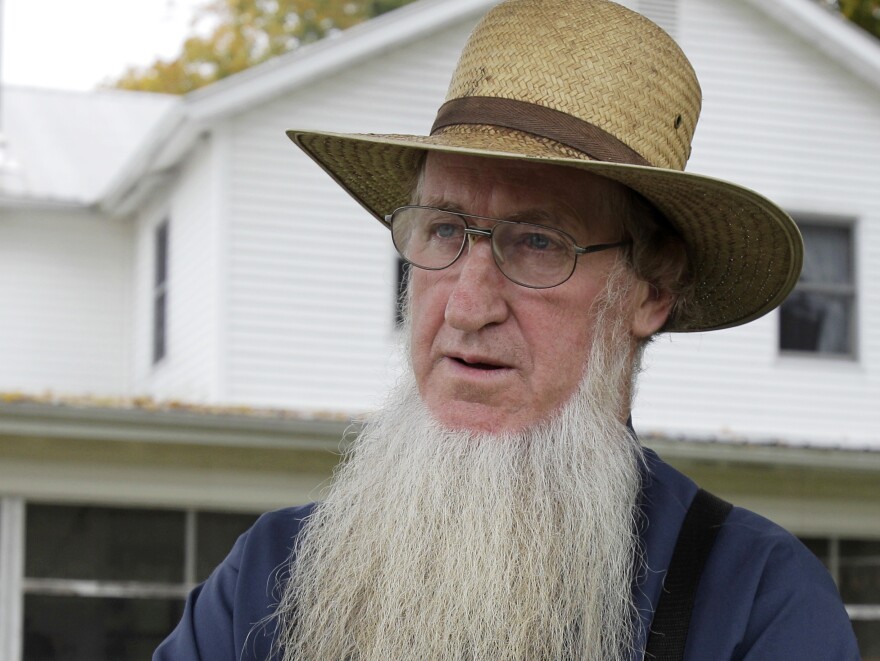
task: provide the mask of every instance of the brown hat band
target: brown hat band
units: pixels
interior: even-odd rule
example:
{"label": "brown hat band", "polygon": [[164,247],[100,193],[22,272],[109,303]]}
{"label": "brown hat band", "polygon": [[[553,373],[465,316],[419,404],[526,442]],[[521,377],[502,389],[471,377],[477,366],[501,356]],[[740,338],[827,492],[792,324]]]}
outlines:
{"label": "brown hat band", "polygon": [[525,101],[495,97],[463,97],[448,101],[441,106],[431,130],[431,134],[443,127],[462,124],[478,124],[496,126],[525,132],[555,141],[584,153],[592,159],[605,162],[650,166],[651,164],[638,153],[609,133],[590,123],[557,110]]}

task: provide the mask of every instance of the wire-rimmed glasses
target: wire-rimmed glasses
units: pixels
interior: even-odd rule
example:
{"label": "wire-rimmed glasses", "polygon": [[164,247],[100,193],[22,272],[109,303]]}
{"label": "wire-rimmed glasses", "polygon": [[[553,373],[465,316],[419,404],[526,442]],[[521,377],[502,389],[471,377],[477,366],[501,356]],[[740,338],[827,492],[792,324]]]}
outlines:
{"label": "wire-rimmed glasses", "polygon": [[[469,236],[473,240],[483,236],[490,240],[494,260],[499,269],[509,280],[526,287],[540,289],[558,286],[570,278],[576,266],[578,256],[628,245],[631,240],[580,247],[571,236],[562,230],[539,224],[490,218],[424,206],[410,205],[398,208],[384,218],[391,228],[393,242],[401,257],[413,266],[428,270],[442,270],[452,265],[462,255]],[[488,221],[495,224],[488,228],[471,226],[468,221]]]}

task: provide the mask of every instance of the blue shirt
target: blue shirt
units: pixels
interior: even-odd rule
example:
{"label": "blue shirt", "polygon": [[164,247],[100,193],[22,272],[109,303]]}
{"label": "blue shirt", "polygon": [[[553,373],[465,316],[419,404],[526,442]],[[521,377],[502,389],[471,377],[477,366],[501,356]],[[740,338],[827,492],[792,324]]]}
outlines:
{"label": "blue shirt", "polygon": [[[684,661],[746,660],[751,661],[856,661],[860,658],[853,631],[833,581],[819,560],[789,533],[763,517],[735,506],[719,532],[697,590]],[[283,577],[293,544],[313,504],[264,514],[236,543],[225,561],[189,596],[181,623],[155,653],[153,661],[268,661],[274,625],[259,624],[273,613],[279,582]],[[647,467],[642,492],[643,528],[640,532],[648,568],[634,586],[635,601],[642,619],[642,638],[637,649],[644,649],[644,639],[661,592],[662,582],[687,510],[698,488],[692,481],[646,450]]]}

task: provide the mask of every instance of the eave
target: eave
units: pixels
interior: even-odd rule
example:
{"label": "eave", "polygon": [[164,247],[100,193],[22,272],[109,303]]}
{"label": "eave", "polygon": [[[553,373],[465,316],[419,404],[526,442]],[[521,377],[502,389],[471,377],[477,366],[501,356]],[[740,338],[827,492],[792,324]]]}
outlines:
{"label": "eave", "polygon": [[325,416],[266,411],[241,407],[225,409],[178,404],[142,404],[127,405],[91,403],[80,404],[17,400],[7,396],[0,403],[0,437],[54,439],[74,442],[78,440],[197,445],[219,447],[266,448],[338,451],[343,437],[351,425],[350,418],[341,416]]}

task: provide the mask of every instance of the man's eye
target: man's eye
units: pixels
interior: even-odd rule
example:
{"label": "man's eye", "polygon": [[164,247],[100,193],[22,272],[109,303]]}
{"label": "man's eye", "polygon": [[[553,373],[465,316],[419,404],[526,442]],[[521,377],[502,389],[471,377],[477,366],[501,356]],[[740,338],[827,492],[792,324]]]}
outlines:
{"label": "man's eye", "polygon": [[521,238],[521,243],[525,248],[536,251],[545,251],[558,250],[563,248],[562,242],[550,234],[538,232],[525,233]]}
{"label": "man's eye", "polygon": [[431,226],[430,232],[430,236],[441,239],[452,239],[461,235],[461,228],[455,224],[451,223],[436,223]]}
{"label": "man's eye", "polygon": [[524,241],[527,247],[537,250],[546,250],[550,245],[548,237],[542,234],[535,233],[531,233],[524,236]]}

